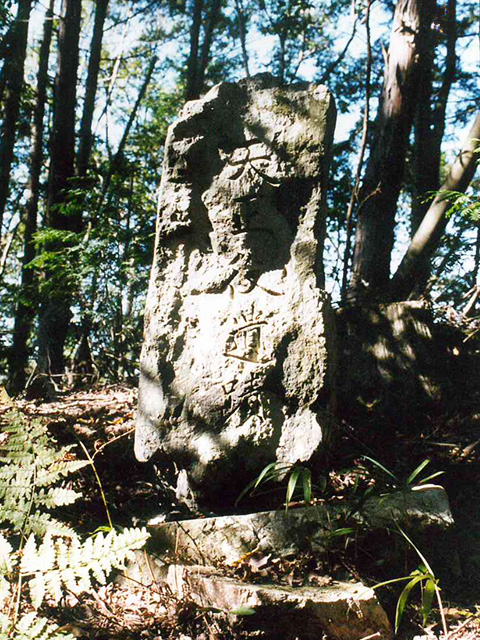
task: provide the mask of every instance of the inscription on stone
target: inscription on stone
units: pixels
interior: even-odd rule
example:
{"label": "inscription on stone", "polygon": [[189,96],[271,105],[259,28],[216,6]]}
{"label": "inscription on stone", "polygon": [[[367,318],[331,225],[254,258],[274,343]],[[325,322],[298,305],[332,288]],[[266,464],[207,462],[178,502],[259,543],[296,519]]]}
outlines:
{"label": "inscription on stone", "polygon": [[[325,445],[324,436],[330,429],[328,400],[319,407],[319,397],[328,398],[335,364],[332,317],[328,299],[322,288],[323,205],[335,116],[332,98],[325,87],[303,83],[290,88],[280,87],[272,76],[263,75],[235,84],[225,82],[213,88],[204,98],[187,104],[178,121],[171,126],[167,139],[160,198],[156,248],[147,302],[144,345],[142,351],[135,449],[138,460],[148,460],[158,449],[172,458],[202,499],[212,505],[231,488],[233,501],[244,484],[268,462],[308,460]],[[302,421],[306,418],[309,442],[302,445]]]}
{"label": "inscription on stone", "polygon": [[261,314],[257,313],[253,304],[251,308],[248,312],[243,312],[239,318],[234,318],[234,329],[229,333],[226,344],[224,354],[227,357],[259,365],[273,362],[272,346],[269,340],[269,328],[266,321],[262,320]]}

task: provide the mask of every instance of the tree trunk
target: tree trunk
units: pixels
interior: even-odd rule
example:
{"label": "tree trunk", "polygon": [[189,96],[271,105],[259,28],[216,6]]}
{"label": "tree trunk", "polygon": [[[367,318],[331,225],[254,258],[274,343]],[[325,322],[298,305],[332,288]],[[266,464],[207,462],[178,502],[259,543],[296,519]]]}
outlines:
{"label": "tree trunk", "polygon": [[352,277],[347,298],[356,300],[388,285],[390,270],[390,258],[394,240],[395,216],[399,194],[402,186],[409,133],[412,125],[418,89],[419,74],[426,57],[425,47],[429,39],[428,35],[436,0],[398,0],[387,59],[383,89],[375,125],[375,133],[359,199]]}
{"label": "tree trunk", "polygon": [[122,160],[126,144],[132,127],[134,123],[141,104],[144,98],[152,77],[158,57],[154,56],[150,62],[144,81],[138,95],[134,106],[131,112],[121,139],[116,152],[111,161],[103,186],[99,205],[99,209],[101,209],[111,183],[112,178],[119,170]]}
{"label": "tree trunk", "polygon": [[392,281],[390,297],[396,300],[402,300],[412,289],[417,278],[417,274],[425,258],[431,256],[443,234],[445,230],[447,222],[446,214],[451,203],[442,193],[452,191],[464,192],[469,185],[474,175],[478,160],[478,149],[480,149],[480,112],[479,112],[460,153],[451,168],[444,183],[429,208],[422,222],[417,230],[405,255]]}
{"label": "tree trunk", "polygon": [[190,34],[190,48],[187,66],[186,82],[184,95],[186,101],[199,97],[197,76],[198,72],[198,61],[201,25],[202,21],[203,4],[203,0],[194,0],[192,15],[192,22]]}
{"label": "tree trunk", "polygon": [[246,14],[244,10],[242,0],[235,0],[235,6],[236,10],[239,33],[239,38],[242,51],[242,56],[243,64],[245,75],[248,79],[250,76],[249,62],[248,53],[246,40],[247,28],[247,19]]}
{"label": "tree trunk", "polygon": [[187,70],[185,91],[184,95],[186,100],[197,99],[201,94],[204,87],[206,71],[210,58],[214,30],[217,26],[220,13],[221,0],[211,0],[210,10],[205,18],[204,36],[202,44],[200,46],[200,40],[202,21],[205,5],[203,0],[194,0],[192,22],[190,40],[190,50],[187,65]]}
{"label": "tree trunk", "polygon": [[23,84],[29,21],[31,9],[32,0],[19,0],[17,14],[11,35],[2,73],[4,89],[3,125],[0,138],[0,239],[2,234],[3,218],[8,198],[11,169],[14,155],[14,146]]}
{"label": "tree trunk", "polygon": [[221,0],[212,0],[210,10],[204,32],[204,39],[202,45],[198,67],[197,80],[197,92],[199,97],[204,88],[206,71],[210,60],[211,48],[213,40],[213,34],[218,22],[220,12]]}
{"label": "tree trunk", "polygon": [[[65,204],[71,179],[74,175],[75,141],[75,117],[77,74],[79,58],[79,38],[81,19],[81,0],[62,0],[62,11],[59,32],[58,55],[58,68],[55,84],[55,94],[53,120],[50,142],[50,165],[46,219],[47,225],[54,230],[80,232],[82,224],[82,218],[80,213],[67,214],[61,206]],[[70,282],[61,273],[57,273],[54,287],[51,272],[47,271],[45,275],[46,281],[50,283],[48,294],[42,305],[39,329],[39,357],[38,366],[41,373],[62,374],[64,370],[64,347],[71,317],[71,307],[72,288]],[[44,247],[48,251],[58,251],[64,246],[52,243]]]}
{"label": "tree trunk", "polygon": [[[456,0],[449,0],[447,6],[447,13],[449,18],[446,24],[446,54],[442,82],[437,99],[433,94],[434,56],[434,46],[430,47],[427,56],[431,58],[431,62],[423,66],[414,124],[415,138],[413,153],[413,190],[411,224],[412,237],[420,225],[429,207],[428,195],[437,191],[440,187],[441,148],[445,129],[445,117],[448,98],[455,75],[456,61]],[[422,266],[418,266],[415,286],[409,294],[410,297],[420,297],[424,292],[431,273],[430,259],[425,259]],[[431,38],[437,37],[435,32],[431,31]]]}
{"label": "tree trunk", "polygon": [[90,157],[92,145],[92,126],[98,82],[105,19],[107,14],[108,0],[97,0],[96,4],[95,19],[91,43],[84,104],[79,135],[80,140],[77,158],[77,175],[80,177],[85,177],[87,173]]}
{"label": "tree trunk", "polygon": [[41,171],[43,162],[43,145],[44,119],[48,78],[48,65],[53,26],[53,14],[54,0],[50,0],[50,5],[45,15],[43,31],[43,37],[39,53],[39,66],[37,76],[37,95],[33,115],[32,148],[30,163],[29,187],[30,195],[26,208],[24,239],[24,254],[22,260],[22,278],[19,298],[16,309],[13,336],[13,343],[9,361],[9,389],[14,393],[21,391],[25,387],[26,379],[26,370],[28,363],[28,342],[31,334],[32,324],[36,312],[37,294],[37,284],[33,269],[27,267],[35,256],[35,249],[33,237],[37,229],[37,220]]}

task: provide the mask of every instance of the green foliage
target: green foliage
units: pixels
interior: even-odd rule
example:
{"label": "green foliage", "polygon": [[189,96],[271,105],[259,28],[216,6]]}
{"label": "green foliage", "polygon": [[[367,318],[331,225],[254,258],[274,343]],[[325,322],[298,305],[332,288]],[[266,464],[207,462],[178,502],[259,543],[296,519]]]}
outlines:
{"label": "green foliage", "polygon": [[303,498],[306,504],[310,504],[312,500],[312,490],[311,471],[307,468],[299,464],[283,463],[271,463],[262,470],[258,477],[248,484],[237,499],[236,504],[247,494],[253,495],[258,487],[268,482],[277,482],[283,480],[287,474],[289,478],[287,485],[285,501],[286,505],[286,509],[288,509],[298,485],[302,487]]}
{"label": "green foliage", "polygon": [[31,533],[43,536],[47,532],[68,536],[74,534],[69,527],[52,516],[49,511],[57,507],[71,504],[81,496],[78,492],[57,485],[69,475],[87,465],[89,461],[77,460],[72,452],[72,446],[66,446],[56,450],[54,441],[40,421],[31,420],[12,409],[4,418],[8,423],[3,429],[3,436],[0,445],[0,463],[4,463],[0,469],[0,523],[7,523],[16,531],[20,531],[27,536]]}
{"label": "green foliage", "polygon": [[[75,640],[75,636],[71,633],[67,633],[56,625],[51,623],[44,618],[39,618],[36,612],[31,612],[24,615],[15,628],[15,640]],[[0,613],[0,640],[11,640],[12,636],[10,633],[10,622],[7,616]]]}
{"label": "green foliage", "polygon": [[144,545],[148,535],[145,529],[126,529],[120,533],[112,529],[105,535],[99,532],[83,541],[76,535],[67,538],[55,537],[49,531],[38,546],[33,533],[29,538],[23,550],[20,566],[21,575],[29,580],[28,586],[32,605],[38,610],[46,597],[50,597],[57,604],[65,590],[75,594],[80,594],[90,590],[94,581],[104,585],[113,568],[124,568],[125,560],[132,557],[133,550],[140,548]]}
{"label": "green foliage", "polygon": [[[109,526],[106,532],[99,530],[84,540],[71,528],[53,517],[49,511],[57,507],[72,504],[81,494],[61,485],[67,476],[89,464],[89,460],[77,460],[71,446],[59,448],[48,433],[45,425],[38,421],[31,420],[13,409],[2,418],[7,421],[0,444],[0,496],[3,502],[0,512],[0,521],[8,526],[0,534],[0,610],[0,640],[13,637],[26,640],[74,638],[37,613],[45,601],[57,604],[66,591],[77,595],[90,590],[97,583],[104,584],[114,568],[123,568],[126,560],[132,557],[133,551],[143,546],[149,535],[145,529],[130,528],[119,532]],[[22,613],[27,601],[29,613]],[[10,602],[10,610],[4,606]]]}
{"label": "green foliage", "polygon": [[402,479],[375,459],[365,455],[361,457],[373,464],[375,468],[381,471],[385,482],[389,488],[400,490],[406,490],[411,489],[416,486],[420,486],[425,484],[445,473],[442,471],[438,471],[419,479],[419,477],[422,472],[430,462],[430,459],[426,459],[419,464],[406,478]]}
{"label": "green foliage", "polygon": [[428,202],[438,196],[442,201],[447,201],[450,205],[448,212],[448,216],[459,215],[474,222],[478,222],[480,219],[480,196],[475,196],[456,191],[443,190],[436,192],[432,192],[427,199]]}
{"label": "green foliage", "polygon": [[431,612],[434,596],[436,595],[442,618],[445,636],[448,637],[438,581],[428,561],[413,542],[402,529],[398,529],[407,542],[415,551],[421,560],[421,564],[414,570],[409,575],[385,581],[374,585],[374,589],[393,584],[403,582],[407,583],[400,594],[397,601],[395,620],[395,633],[398,633],[399,627],[408,601],[412,591],[417,585],[421,587],[421,610],[423,621],[425,627]]}

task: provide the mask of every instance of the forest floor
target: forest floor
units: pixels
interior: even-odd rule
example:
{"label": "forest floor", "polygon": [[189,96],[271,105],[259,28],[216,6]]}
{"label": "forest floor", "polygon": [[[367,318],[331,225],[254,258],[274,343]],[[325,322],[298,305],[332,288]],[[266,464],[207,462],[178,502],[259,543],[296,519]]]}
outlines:
{"label": "forest floor", "polygon": [[[18,401],[17,407],[27,415],[47,421],[49,429],[60,444],[82,443],[91,456],[102,487],[110,516],[115,526],[144,526],[149,519],[162,513],[182,517],[182,510],[175,501],[174,470],[161,467],[155,463],[141,464],[136,461],[133,452],[134,422],[136,390],[126,385],[110,385],[88,390],[70,391],[52,402]],[[236,630],[224,616],[203,610],[191,600],[178,601],[162,587],[148,589],[137,584],[113,581],[81,599],[69,602],[66,606],[50,610],[50,614],[79,638],[91,639],[159,640],[168,638],[174,640],[222,640],[246,637],[239,626]],[[480,640],[480,593],[476,594],[477,585],[464,583],[441,592],[450,640]],[[69,508],[63,515],[81,531],[89,533],[108,522],[105,505],[95,473],[90,465],[79,473],[74,487],[82,492],[83,498]],[[466,452],[472,437],[470,432],[462,442],[457,432],[446,440],[457,437],[461,461],[455,461],[458,451],[445,460],[445,449],[440,449],[446,467],[457,464],[454,475],[463,482],[472,480],[466,501],[480,485],[480,464],[475,445]],[[411,606],[399,636],[403,640],[430,640],[444,637],[438,613],[432,616],[430,626],[422,627],[418,606]],[[405,442],[405,451],[412,444]],[[80,447],[77,455],[83,457]]]}

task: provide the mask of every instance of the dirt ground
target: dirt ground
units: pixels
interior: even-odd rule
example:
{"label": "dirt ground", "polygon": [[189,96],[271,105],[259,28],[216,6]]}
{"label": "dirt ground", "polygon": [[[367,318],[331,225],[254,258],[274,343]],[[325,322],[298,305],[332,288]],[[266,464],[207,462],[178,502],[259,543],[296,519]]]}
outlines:
{"label": "dirt ground", "polygon": [[[162,514],[174,519],[188,515],[175,501],[175,469],[158,462],[143,464],[136,462],[133,453],[134,421],[136,390],[128,386],[111,385],[66,393],[53,402],[18,401],[18,408],[30,416],[46,420],[52,433],[60,444],[82,443],[92,458],[104,492],[112,520],[118,526],[143,526],[151,518]],[[241,621],[236,625],[217,612],[202,610],[189,599],[179,602],[161,587],[146,589],[134,584],[127,587],[112,582],[80,601],[67,599],[63,606],[48,612],[79,638],[174,640],[199,640],[244,638]],[[480,463],[477,459],[475,433],[451,426],[450,433],[436,434],[436,440],[450,441],[451,447],[433,446],[432,441],[424,445],[429,456],[435,455],[452,473],[446,475],[447,491],[454,485],[452,507],[460,528],[459,543],[468,562],[469,548],[474,554],[478,531],[472,509],[476,512],[475,498],[480,482]],[[466,580],[453,589],[445,587],[442,598],[449,639],[456,640],[480,640],[480,599],[477,590],[480,580]],[[105,508],[95,475],[91,467],[85,467],[74,482],[84,497],[62,514],[80,530],[88,533],[107,523]],[[410,607],[398,638],[405,640],[429,640],[445,637],[437,610],[429,627],[422,628],[418,607]],[[84,457],[79,445],[78,456]],[[459,486],[468,487],[467,491],[460,490]],[[464,508],[467,503],[470,509],[468,513]]]}

